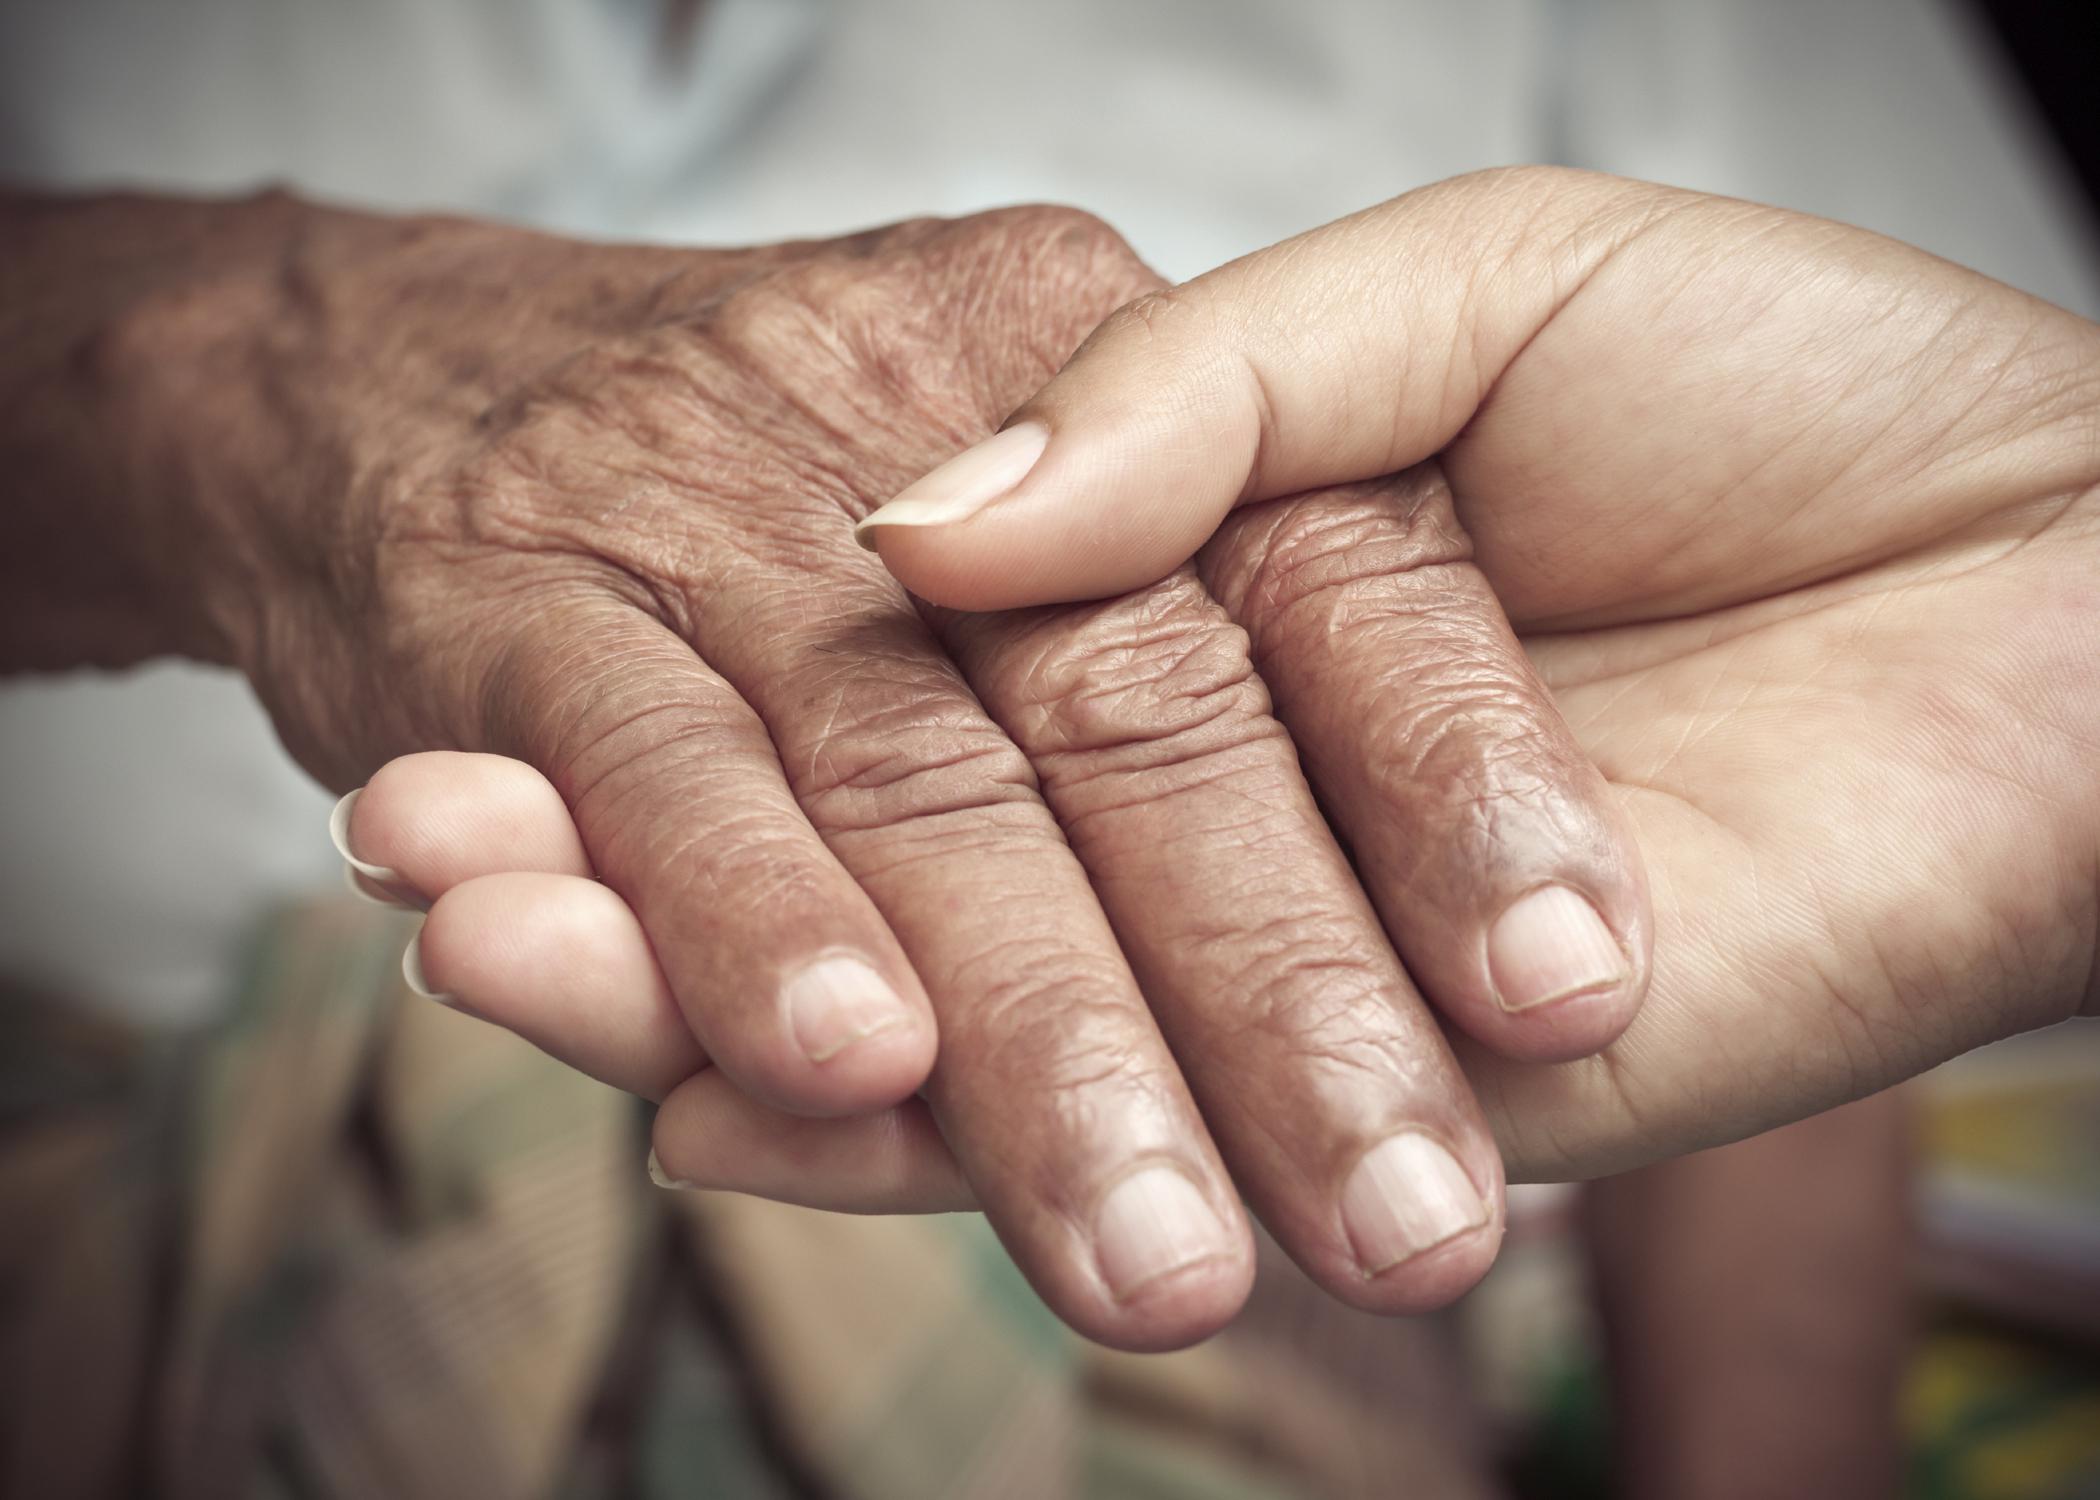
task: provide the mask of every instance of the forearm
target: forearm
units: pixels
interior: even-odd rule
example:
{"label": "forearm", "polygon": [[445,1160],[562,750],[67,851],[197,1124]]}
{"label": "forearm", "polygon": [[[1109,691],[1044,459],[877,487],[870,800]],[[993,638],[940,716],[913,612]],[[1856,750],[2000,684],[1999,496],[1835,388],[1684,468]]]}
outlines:
{"label": "forearm", "polygon": [[0,503],[11,542],[0,561],[0,671],[122,664],[169,652],[248,666],[279,624],[264,614],[326,577],[329,594],[357,596],[370,584],[341,570],[374,554],[375,491],[419,483],[418,465],[462,419],[483,422],[524,371],[545,370],[598,337],[642,325],[668,292],[699,306],[732,263],[748,270],[753,258],[585,244],[493,223],[442,217],[384,217],[318,205],[279,192],[225,201],[119,196],[75,198],[0,193]]}
{"label": "forearm", "polygon": [[1893,1495],[1899,1477],[1894,1388],[1907,1344],[1908,1148],[1901,1095],[1889,1092],[1750,1140],[1599,1182],[1590,1188],[1585,1215],[1611,1354],[1622,1493],[1711,1500],[1768,1495]]}
{"label": "forearm", "polygon": [[[239,317],[261,316],[270,276],[306,209],[281,195],[224,203],[125,196],[68,198],[10,194],[0,198],[0,466],[10,545],[0,553],[0,671],[121,664],[169,652],[229,660],[239,549],[223,519],[198,503],[199,455],[223,444],[240,399],[203,351],[227,346]],[[164,396],[186,386],[188,399],[174,412]]]}

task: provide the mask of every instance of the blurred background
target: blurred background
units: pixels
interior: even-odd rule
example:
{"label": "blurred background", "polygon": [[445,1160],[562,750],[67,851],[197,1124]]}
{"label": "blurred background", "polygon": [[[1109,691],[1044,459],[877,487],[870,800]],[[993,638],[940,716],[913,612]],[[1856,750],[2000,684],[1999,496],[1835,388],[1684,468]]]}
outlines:
{"label": "blurred background", "polygon": [[[6,1493],[106,1493],[175,1473],[174,1492],[302,1494],[1614,1494],[1700,1464],[1627,1454],[1649,1427],[1713,1455],[1699,1493],[1761,1495],[1758,1450],[1789,1442],[1786,1414],[1679,1412],[1672,1387],[1786,1359],[1802,1278],[1852,1276],[1904,1318],[1894,1386],[1902,1492],[1924,1498],[2100,1496],[2100,1033],[2075,1026],[2016,1040],[1943,1069],[1867,1120],[1602,1193],[1526,1190],[1503,1265],[1453,1316],[1364,1332],[1270,1264],[1247,1327],[1192,1355],[1142,1360],[1069,1347],[975,1227],[828,1221],[748,1204],[654,1210],[600,1180],[607,1162],[638,1178],[634,1116],[506,1051],[515,1118],[484,1078],[476,1126],[501,1139],[417,1176],[396,1154],[373,1183],[299,1196],[298,1132],[448,1140],[408,1080],[458,1066],[468,1022],[396,1019],[385,916],[339,910],[325,795],[288,762],[240,680],[170,663],[130,673],[0,685],[0,970],[8,995],[56,1000],[80,1025],[75,1073],[10,1067],[0,1125],[49,1149],[9,1160],[0,1261]],[[1907,239],[2090,317],[2100,316],[2093,52],[2073,28],[2085,6],[1922,0],[632,0],[9,0],[0,7],[0,177],[38,186],[233,193],[271,182],[365,207],[491,214],[584,236],[734,245],[1046,199],[1093,209],[1175,279],[1424,182],[1500,162],[1568,163],[1800,208]],[[1879,1261],[1834,1271],[1759,1240],[1759,1199],[1793,1152],[1826,1164],[1819,1214],[1884,1218]],[[1640,1305],[1666,1274],[1612,1248],[1611,1214],[1683,1225],[1685,1336],[1710,1347],[1660,1355]],[[130,1163],[132,1190],[83,1209],[52,1198],[62,1162],[97,1154]],[[493,1185],[526,1175],[572,1192],[559,1233]],[[157,1086],[158,1111],[87,1129],[93,1104]],[[476,1314],[492,1266],[545,1293]],[[22,1001],[0,1020],[12,1064],[31,1056]],[[231,1025],[255,1042],[237,1065],[215,1048]]]}

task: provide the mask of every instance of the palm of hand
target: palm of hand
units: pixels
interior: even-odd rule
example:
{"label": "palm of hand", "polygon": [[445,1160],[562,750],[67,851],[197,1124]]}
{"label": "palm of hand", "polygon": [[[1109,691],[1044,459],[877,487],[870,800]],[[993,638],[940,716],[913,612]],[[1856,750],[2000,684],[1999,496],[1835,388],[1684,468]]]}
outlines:
{"label": "palm of hand", "polygon": [[1719,262],[1686,255],[1668,224],[1613,257],[1523,353],[1446,461],[1482,560],[1563,709],[1638,826],[1657,903],[1656,969],[1648,1007],[1620,1042],[1596,1059],[1541,1071],[1470,1053],[1467,1060],[1518,1171],[1585,1170],[1738,1135],[1876,1089],[1985,1040],[2059,1019],[2100,1002],[2100,783],[2092,772],[2100,724],[2100,329],[1908,251],[1884,267],[1880,241],[1817,262],[1784,240],[1828,230],[1785,220],[1766,251]]}

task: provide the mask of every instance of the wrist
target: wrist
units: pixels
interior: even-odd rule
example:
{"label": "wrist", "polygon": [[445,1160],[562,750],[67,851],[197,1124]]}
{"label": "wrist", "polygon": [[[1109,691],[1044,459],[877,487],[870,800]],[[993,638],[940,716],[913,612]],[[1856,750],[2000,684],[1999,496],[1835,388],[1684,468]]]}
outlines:
{"label": "wrist", "polygon": [[121,197],[11,200],[0,205],[14,243],[5,256],[7,340],[0,356],[0,471],[8,475],[9,528],[22,540],[4,565],[0,666],[50,669],[84,665],[117,666],[168,653],[224,662],[239,661],[260,589],[260,537],[238,517],[240,477],[268,426],[251,347],[284,298],[278,269],[317,211],[280,193],[240,201],[212,202]]}
{"label": "wrist", "polygon": [[185,653],[259,673],[287,650],[318,647],[364,615],[392,499],[430,486],[459,441],[516,381],[518,365],[533,369],[571,352],[586,326],[630,312],[620,300],[540,307],[536,287],[561,285],[570,262],[594,248],[486,222],[440,217],[387,217],[321,206],[280,193],[212,206],[214,219],[180,277],[132,303],[104,334],[100,397],[135,435],[122,488],[186,534],[153,554],[159,616]]}
{"label": "wrist", "polygon": [[7,282],[0,342],[0,473],[7,475],[6,518],[21,542],[0,565],[0,669],[118,666],[169,653],[251,669],[286,612],[301,610],[358,549],[357,518],[379,472],[395,469],[434,402],[428,360],[404,349],[386,311],[412,295],[399,285],[419,257],[397,252],[500,231],[452,221],[393,219],[337,210],[274,191],[239,200],[0,198],[0,275]]}

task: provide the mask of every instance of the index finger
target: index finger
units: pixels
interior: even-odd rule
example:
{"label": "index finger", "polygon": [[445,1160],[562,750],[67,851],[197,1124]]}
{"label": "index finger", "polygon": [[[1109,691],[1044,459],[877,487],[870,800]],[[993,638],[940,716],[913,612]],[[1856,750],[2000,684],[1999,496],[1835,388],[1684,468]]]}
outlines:
{"label": "index finger", "polygon": [[[639,917],[682,1009],[710,1057],[744,1089],[773,1108],[807,1114],[844,1114],[893,1104],[911,1095],[931,1070],[937,1035],[925,992],[889,925],[815,832],[788,787],[767,729],[744,699],[671,631],[615,602],[550,611],[517,640],[501,700],[527,717],[513,732],[521,757],[545,770],[572,812],[590,863]],[[573,657],[577,640],[591,642],[591,672],[580,682]]]}

